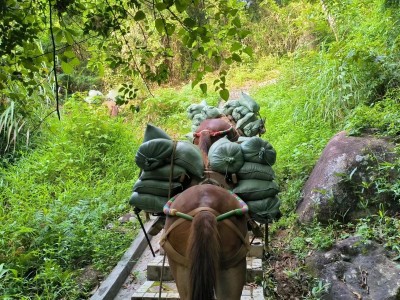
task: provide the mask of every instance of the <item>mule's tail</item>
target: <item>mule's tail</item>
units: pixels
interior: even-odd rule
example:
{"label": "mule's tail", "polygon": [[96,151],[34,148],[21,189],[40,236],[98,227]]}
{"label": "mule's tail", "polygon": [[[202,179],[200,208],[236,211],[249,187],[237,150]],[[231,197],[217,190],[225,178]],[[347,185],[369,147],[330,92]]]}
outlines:
{"label": "mule's tail", "polygon": [[188,245],[188,256],[191,262],[190,269],[190,290],[191,300],[209,300],[215,298],[214,294],[219,266],[219,255],[220,245],[219,236],[217,228],[217,221],[215,215],[209,212],[199,212],[194,218],[192,222],[191,232]]}
{"label": "mule's tail", "polygon": [[211,139],[210,132],[208,131],[202,131],[201,133],[200,131],[199,142],[198,147],[199,147],[202,153],[203,159],[204,164],[207,169],[208,165],[208,152],[211,145]]}

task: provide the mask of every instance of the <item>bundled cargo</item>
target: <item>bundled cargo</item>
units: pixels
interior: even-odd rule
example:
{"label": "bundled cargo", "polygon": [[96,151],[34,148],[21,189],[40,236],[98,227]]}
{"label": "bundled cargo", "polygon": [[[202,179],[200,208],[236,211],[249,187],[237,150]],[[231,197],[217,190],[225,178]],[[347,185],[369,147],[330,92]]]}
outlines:
{"label": "bundled cargo", "polygon": [[259,137],[252,137],[247,139],[240,144],[244,157],[245,161],[250,162],[258,163],[272,166],[276,160],[276,152],[270,143],[266,141]]}
{"label": "bundled cargo", "polygon": [[255,220],[260,223],[265,224],[280,217],[281,213],[279,209],[281,202],[279,198],[276,196],[274,197],[270,197],[265,199],[252,201],[247,202],[249,209],[250,216]]}
{"label": "bundled cargo", "polygon": [[270,197],[273,197],[279,193],[279,188],[277,184],[273,181],[269,181],[254,179],[249,179],[245,180],[240,180],[237,186],[233,190],[233,192],[246,201],[251,201],[258,200]]}
{"label": "bundled cargo", "polygon": [[249,162],[244,162],[243,166],[236,172],[236,174],[239,180],[246,179],[255,179],[262,180],[271,181],[275,179],[275,173],[271,166],[257,163]]}
{"label": "bundled cargo", "polygon": [[144,142],[140,146],[135,156],[135,162],[141,170],[141,174],[139,178],[133,186],[133,193],[129,200],[130,204],[142,210],[153,213],[161,213],[163,207],[168,200],[169,196],[173,196],[183,191],[190,183],[190,181],[193,176],[201,178],[204,172],[204,166],[202,157],[199,149],[194,145],[185,141],[174,141],[162,130],[148,123],[146,130]]}
{"label": "bundled cargo", "polygon": [[241,179],[238,184],[233,190],[233,192],[243,199],[247,204],[249,208],[249,212],[251,217],[257,221],[264,224],[273,220],[280,216],[279,206],[280,208],[280,201],[277,195],[280,191],[278,186],[275,182],[271,180],[249,179]]}
{"label": "bundled cargo", "polygon": [[232,142],[226,137],[217,140],[214,144],[212,144],[209,150],[208,157],[211,169],[214,171],[225,174],[230,173],[234,173],[240,170],[244,163],[243,153],[239,144]]}
{"label": "bundled cargo", "polygon": [[203,101],[199,104],[191,104],[187,109],[187,114],[189,119],[192,120],[197,115],[201,114],[202,109],[207,105],[205,101]]}
{"label": "bundled cargo", "polygon": [[191,104],[187,109],[187,114],[188,118],[192,121],[192,132],[194,132],[203,120],[209,119],[218,118],[222,116],[222,112],[217,108],[213,106],[209,106],[205,101],[203,101],[199,104]]}
{"label": "bundled cargo", "polygon": [[236,125],[236,129],[240,130],[243,135],[249,137],[264,133],[265,131],[264,124],[264,120],[260,118],[259,112],[261,107],[247,94],[242,92],[240,96],[239,100],[230,100],[226,102],[222,110],[225,115],[231,118]]}
{"label": "bundled cargo", "polygon": [[211,146],[208,154],[211,170],[224,174],[226,178],[235,174],[238,180],[237,185],[233,188],[233,192],[243,199],[249,205],[250,216],[260,223],[266,223],[276,218],[280,215],[279,209],[280,205],[280,201],[277,195],[279,192],[279,188],[275,181],[275,173],[272,167],[276,160],[276,154],[275,150],[270,143],[258,137],[241,137],[238,142],[231,142],[225,137],[217,141]]}
{"label": "bundled cargo", "polygon": [[264,120],[259,117],[260,106],[248,95],[242,92],[239,100],[230,100],[225,103],[222,109],[210,106],[204,101],[199,104],[192,104],[188,107],[187,112],[188,117],[192,122],[192,132],[195,132],[201,122],[207,119],[219,118],[223,117],[230,123],[231,123],[236,130],[240,130],[241,134],[249,137],[264,133],[265,131],[264,124]]}

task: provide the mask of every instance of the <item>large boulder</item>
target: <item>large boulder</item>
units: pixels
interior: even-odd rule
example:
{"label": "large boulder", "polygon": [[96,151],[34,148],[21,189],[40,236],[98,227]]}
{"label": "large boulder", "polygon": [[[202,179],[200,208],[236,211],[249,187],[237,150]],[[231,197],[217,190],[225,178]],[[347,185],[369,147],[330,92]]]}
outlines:
{"label": "large boulder", "polygon": [[386,251],[378,244],[372,241],[364,241],[359,237],[350,237],[335,244],[331,251],[325,252],[317,252],[306,259],[306,265],[308,270],[312,275],[321,279],[329,285],[328,292],[321,298],[326,300],[343,299],[384,300],[394,299],[400,299],[400,264],[390,260],[390,253]]}
{"label": "large boulder", "polygon": [[[307,223],[315,219],[320,222],[327,223],[331,220],[338,220],[344,222],[372,213],[379,207],[379,203],[383,203],[386,209],[398,209],[398,203],[390,192],[377,192],[375,182],[379,176],[377,167],[379,163],[393,161],[395,157],[393,144],[386,140],[372,137],[348,137],[345,132],[340,132],[330,140],[314,168],[302,191],[302,197],[298,203],[296,211],[301,223]],[[392,179],[395,180],[396,174],[392,173]]]}

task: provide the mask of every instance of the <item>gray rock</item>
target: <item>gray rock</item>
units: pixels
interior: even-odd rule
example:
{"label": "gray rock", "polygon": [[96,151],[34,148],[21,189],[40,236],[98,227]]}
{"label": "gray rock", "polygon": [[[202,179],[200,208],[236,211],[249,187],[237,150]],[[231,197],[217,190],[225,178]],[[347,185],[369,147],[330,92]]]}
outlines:
{"label": "gray rock", "polygon": [[350,299],[379,300],[400,299],[400,264],[390,260],[389,256],[389,252],[385,251],[380,245],[374,242],[370,241],[363,242],[360,237],[352,237],[339,242],[334,245],[333,249],[327,252],[318,252],[314,254],[306,259],[306,265],[308,270],[312,275],[322,279],[324,282],[329,283],[328,293],[324,295],[322,299]]}
{"label": "gray rock", "polygon": [[[328,223],[329,220],[337,220],[345,222],[353,219],[373,212],[364,209],[360,209],[359,200],[361,185],[364,184],[363,196],[369,199],[369,204],[375,201],[376,195],[375,185],[373,183],[377,176],[376,169],[377,162],[389,161],[393,161],[395,155],[393,150],[394,145],[386,140],[369,137],[348,137],[345,132],[340,132],[330,140],[313,170],[302,191],[302,197],[299,202],[296,211],[299,216],[299,221],[303,223],[307,223],[315,219],[323,223]],[[374,203],[376,208],[380,202],[385,203],[386,210],[392,201],[392,205],[398,205],[391,195],[379,194],[378,203]]]}

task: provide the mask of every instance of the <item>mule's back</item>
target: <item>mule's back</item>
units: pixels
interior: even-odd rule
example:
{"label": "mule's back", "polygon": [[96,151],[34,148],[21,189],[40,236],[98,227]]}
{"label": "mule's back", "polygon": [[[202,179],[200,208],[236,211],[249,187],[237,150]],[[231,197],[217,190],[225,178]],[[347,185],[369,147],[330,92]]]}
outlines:
{"label": "mule's back", "polygon": [[[213,299],[203,295],[204,291],[209,289],[209,284],[218,284],[215,288],[218,299],[239,299],[245,282],[246,264],[245,255],[247,250],[243,252],[243,247],[247,247],[247,228],[245,216],[235,215],[224,221],[216,222],[216,216],[235,209],[240,208],[240,204],[231,193],[220,187],[208,184],[190,187],[177,197],[170,208],[186,214],[194,214],[193,222],[176,217],[167,217],[165,226],[166,238],[171,247],[164,247],[180,294],[181,299]],[[213,280],[212,273],[216,276]],[[243,254],[238,257],[237,253]],[[231,263],[226,264],[227,260]]]}

